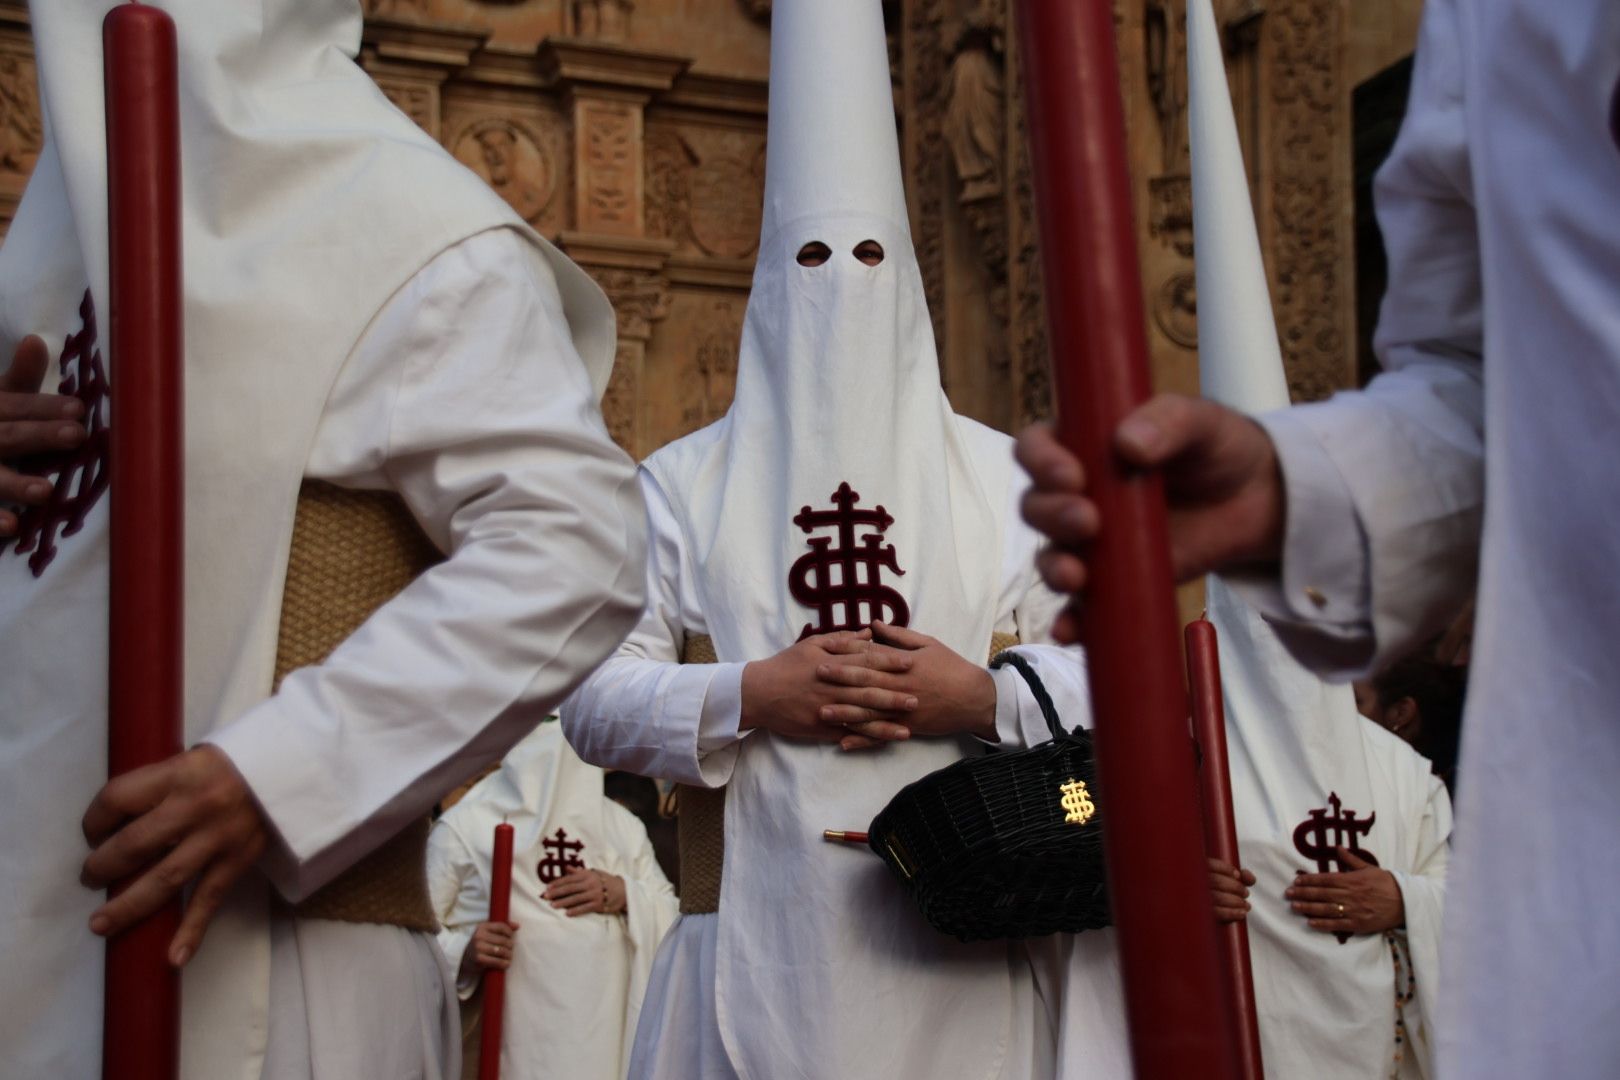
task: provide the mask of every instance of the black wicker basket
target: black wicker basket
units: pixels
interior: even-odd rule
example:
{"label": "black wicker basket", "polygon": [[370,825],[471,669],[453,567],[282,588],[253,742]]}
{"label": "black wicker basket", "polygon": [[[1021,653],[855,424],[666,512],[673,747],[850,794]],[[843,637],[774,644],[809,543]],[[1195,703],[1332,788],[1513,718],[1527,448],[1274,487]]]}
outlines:
{"label": "black wicker basket", "polygon": [[869,846],[889,865],[932,926],[964,941],[1029,937],[1099,928],[1111,925],[1103,861],[1102,806],[1098,794],[1091,736],[1083,729],[1065,732],[1042,682],[1026,660],[1006,651],[993,659],[991,667],[1012,666],[1027,681],[1053,735],[1049,742],[1021,751],[994,752],[955,763],[904,787],[874,819],[869,828]]}

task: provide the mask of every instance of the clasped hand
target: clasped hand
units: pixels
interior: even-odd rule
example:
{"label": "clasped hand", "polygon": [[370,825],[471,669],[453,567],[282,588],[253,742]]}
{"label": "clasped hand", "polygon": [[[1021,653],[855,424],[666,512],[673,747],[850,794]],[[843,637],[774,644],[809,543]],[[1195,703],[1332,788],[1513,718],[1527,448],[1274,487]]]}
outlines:
{"label": "clasped hand", "polygon": [[934,736],[967,732],[994,739],[996,690],[989,673],[930,636],[876,622],[870,630],[811,636],[766,660],[748,664],[742,675],[742,729],[761,728],[786,737],[838,743],[843,750],[867,749],[919,735]]}

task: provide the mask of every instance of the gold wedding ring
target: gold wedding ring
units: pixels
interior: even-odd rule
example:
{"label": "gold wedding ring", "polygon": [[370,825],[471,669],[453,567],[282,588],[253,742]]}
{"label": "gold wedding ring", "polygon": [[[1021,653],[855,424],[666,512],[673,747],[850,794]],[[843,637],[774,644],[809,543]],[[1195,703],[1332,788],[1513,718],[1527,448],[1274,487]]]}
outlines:
{"label": "gold wedding ring", "polygon": [[1345,906],[1342,902],[1337,904],[1337,912],[1340,917],[1344,916],[1346,910]]}

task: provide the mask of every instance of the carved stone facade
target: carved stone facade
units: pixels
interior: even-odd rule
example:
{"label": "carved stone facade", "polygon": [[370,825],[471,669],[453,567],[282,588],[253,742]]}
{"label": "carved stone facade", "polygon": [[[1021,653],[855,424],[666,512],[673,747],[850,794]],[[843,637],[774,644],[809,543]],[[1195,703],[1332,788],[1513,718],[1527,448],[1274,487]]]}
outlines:
{"label": "carved stone facade", "polygon": [[17,6],[0,6],[0,233],[9,224],[43,143],[43,126],[38,99],[37,80],[26,12]]}
{"label": "carved stone facade", "polygon": [[[394,102],[600,281],[618,308],[621,345],[605,409],[613,435],[637,456],[721,416],[729,403],[761,215],[770,0],[364,0],[367,19],[362,63]],[[1007,0],[886,0],[914,233],[939,341],[943,378],[958,409],[1008,431],[1049,412],[1051,383],[1016,42]],[[1320,397],[1354,381],[1354,281],[1350,160],[1350,72],[1373,72],[1399,55],[1415,27],[1416,0],[1215,0],[1292,389],[1298,398]],[[1195,391],[1197,334],[1187,150],[1184,0],[1115,0],[1116,21],[1138,202],[1143,273],[1156,378],[1161,387]],[[0,0],[0,228],[9,220],[42,140],[26,14],[22,0]]]}

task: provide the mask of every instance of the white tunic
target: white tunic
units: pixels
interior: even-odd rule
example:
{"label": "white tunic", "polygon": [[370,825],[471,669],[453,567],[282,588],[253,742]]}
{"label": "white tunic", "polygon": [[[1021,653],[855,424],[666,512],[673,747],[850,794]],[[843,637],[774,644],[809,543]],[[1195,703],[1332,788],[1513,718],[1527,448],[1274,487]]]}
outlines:
{"label": "white tunic", "polygon": [[[517,831],[510,904],[511,919],[519,925],[506,986],[500,1075],[511,1080],[622,1080],[655,952],[678,910],[674,891],[658,866],[645,827],[632,813],[603,795],[603,771],[580,761],[564,741],[558,723],[546,723],[509,754],[500,772],[480,782],[435,824],[430,840],[427,874],[442,928],[438,939],[450,964],[458,969],[478,925],[489,918],[491,856],[494,826],[508,820]],[[546,887],[577,864],[623,878],[627,905],[623,913],[571,916],[541,898]],[[477,977],[457,983],[463,1001],[479,986]]]}
{"label": "white tunic", "polygon": [[[1249,938],[1264,1065],[1269,1076],[1351,1080],[1381,1080],[1394,1075],[1434,1076],[1432,1053],[1444,880],[1451,827],[1450,799],[1429,763],[1402,740],[1355,713],[1347,688],[1327,685],[1295,664],[1260,619],[1218,580],[1209,581],[1210,618],[1218,623],[1232,790],[1241,861],[1258,879],[1250,891]],[[1283,895],[1297,872],[1317,873],[1343,869],[1329,846],[1341,843],[1393,874],[1403,895],[1405,926],[1392,934],[1338,936],[1312,930]]]}
{"label": "white tunic", "polygon": [[[242,770],[276,833],[263,867],[277,890],[292,901],[303,897],[431,806],[441,793],[510,746],[611,649],[640,607],[639,508],[628,464],[601,427],[589,379],[570,344],[548,265],[521,232],[497,229],[465,241],[431,262],[380,312],[343,367],[321,423],[305,475],[358,488],[398,490],[435,544],[454,553],[379,612],[325,664],[289,675],[277,695],[209,736]],[[102,946],[85,925],[99,898],[76,884],[84,849],[78,817],[105,778],[105,632],[73,635],[69,629],[105,625],[107,502],[102,499],[36,582],[26,558],[0,548],[0,635],[12,657],[7,691],[42,705],[0,717],[0,811],[29,842],[0,880],[0,906],[12,914],[0,925],[0,1044],[17,1076],[91,1076],[97,1072],[101,1046],[81,1025],[101,1007]],[[385,927],[276,919],[270,983],[257,989],[270,1025],[242,1053],[266,1079],[454,1077],[454,1005],[432,937]],[[186,971],[186,1008],[204,1007],[212,968],[234,963],[225,934],[215,932]],[[256,876],[241,885],[226,922],[267,903],[265,880]],[[74,327],[29,327],[61,341]]]}
{"label": "white tunic", "polygon": [[[1458,835],[1445,934],[1440,1070],[1443,1080],[1525,1076],[1596,1077],[1620,1074],[1620,925],[1612,911],[1620,883],[1620,851],[1609,835],[1620,812],[1620,670],[1613,641],[1620,604],[1613,538],[1620,529],[1620,474],[1615,467],[1615,418],[1620,409],[1620,155],[1609,120],[1620,69],[1620,8],[1603,0],[1428,1],[1409,114],[1376,191],[1392,270],[1378,337],[1386,372],[1360,393],[1274,416],[1266,421],[1282,455],[1290,511],[1281,589],[1262,596],[1301,658],[1345,678],[1399,655],[1445,623],[1478,584],[1476,635],[1462,755]],[[1309,585],[1326,597],[1320,609],[1305,596]]]}
{"label": "white tunic", "polygon": [[[735,999],[736,965],[749,965],[751,956],[726,957],[719,949],[723,915],[682,915],[656,960],[629,1075],[689,1080],[713,1077],[951,1076],[964,1047],[993,1050],[994,1077],[1044,1076],[1050,1068],[1053,1016],[1035,1000],[1024,946],[959,946],[923,926],[908,906],[901,921],[917,923],[930,956],[850,956],[849,949],[872,947],[858,940],[797,943],[826,953],[825,970],[770,972],[807,1016],[835,1009],[884,1019],[823,1042],[807,1024],[757,1014]],[[721,786],[732,778],[743,744],[772,735],[739,731],[742,663],[682,666],[677,660],[686,637],[710,633],[710,623],[694,590],[691,549],[656,481],[642,472],[650,523],[649,607],[636,631],[562,709],[564,730],[584,758],[608,766],[701,786]],[[1016,517],[1016,492],[1003,487],[998,526],[1008,533],[996,572],[995,630],[1042,642],[1062,602],[1041,585],[1031,569],[1037,539]],[[816,844],[791,857],[836,860],[873,895],[862,904],[910,905],[875,858],[865,851],[820,844],[819,830],[828,827],[864,828],[871,810],[851,809],[848,820],[803,823],[816,831]],[[996,671],[998,733],[1006,746],[1033,744],[1049,737],[1038,708],[1015,672]],[[737,835],[728,828],[722,913],[733,890],[759,890],[778,874],[788,852],[739,850]],[[1071,660],[1039,668],[1066,723],[1090,723],[1083,665]],[[951,988],[953,978],[969,990],[977,979],[1006,983],[996,1015],[964,1015]],[[959,420],[969,445],[1005,474],[1008,440],[970,421]],[[793,937],[804,935],[803,924],[786,918],[768,932]],[[852,976],[845,962],[882,970],[881,981]],[[879,763],[917,748],[903,745],[872,752]],[[848,901],[831,896],[802,898],[803,903],[845,905]],[[749,1062],[772,1062],[764,1072]]]}

